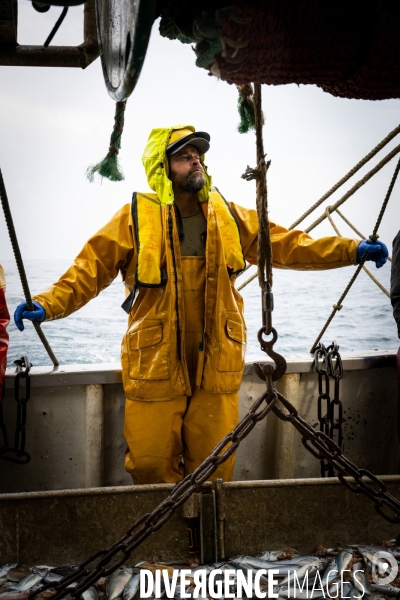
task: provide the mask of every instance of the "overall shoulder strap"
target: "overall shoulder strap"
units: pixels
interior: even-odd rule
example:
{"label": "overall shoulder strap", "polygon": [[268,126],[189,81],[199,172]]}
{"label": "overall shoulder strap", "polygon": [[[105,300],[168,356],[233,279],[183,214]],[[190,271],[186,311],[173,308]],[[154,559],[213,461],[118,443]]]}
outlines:
{"label": "overall shoulder strap", "polygon": [[138,286],[147,287],[161,287],[167,284],[167,274],[165,270],[160,268],[161,262],[162,234],[161,204],[156,194],[150,193],[146,194],[134,192],[132,199],[132,204],[131,208],[134,228],[134,233],[137,251],[135,283],[134,287],[122,305],[123,310],[129,314],[135,300]]}
{"label": "overall shoulder strap", "polygon": [[240,228],[239,221],[226,200],[219,192],[217,188],[213,187],[210,193],[209,199],[212,203],[216,214],[219,229],[221,234],[225,256],[226,264],[231,270],[231,274],[239,274],[246,268],[246,263],[240,238]]}
{"label": "overall shoulder strap", "polygon": [[166,272],[160,268],[163,232],[162,226],[161,203],[155,194],[146,194],[135,192],[132,199],[132,212],[137,250],[136,285],[146,287],[160,287],[166,285]]}

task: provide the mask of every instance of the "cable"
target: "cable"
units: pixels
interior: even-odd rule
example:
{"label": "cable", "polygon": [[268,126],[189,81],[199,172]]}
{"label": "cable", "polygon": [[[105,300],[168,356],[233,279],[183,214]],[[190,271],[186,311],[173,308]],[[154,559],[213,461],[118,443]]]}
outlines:
{"label": "cable", "polygon": [[58,30],[64,20],[66,15],[68,11],[68,7],[66,6],[65,6],[62,11],[60,16],[56,22],[52,30],[49,35],[44,44],[44,47],[48,47]]}

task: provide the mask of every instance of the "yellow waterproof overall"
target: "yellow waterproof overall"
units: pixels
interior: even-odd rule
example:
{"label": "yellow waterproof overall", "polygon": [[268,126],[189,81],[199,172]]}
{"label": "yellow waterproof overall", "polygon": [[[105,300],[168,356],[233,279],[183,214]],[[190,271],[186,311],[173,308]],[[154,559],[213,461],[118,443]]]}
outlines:
{"label": "yellow waterproof overall", "polygon": [[[161,402],[145,402],[126,399],[124,435],[129,448],[125,457],[125,467],[131,474],[135,484],[167,482],[172,483],[180,481],[183,476],[194,471],[226,434],[234,428],[238,421],[238,393],[217,394],[195,387],[195,381],[200,342],[202,341],[204,326],[205,282],[205,257],[181,257],[185,313],[185,354],[193,396],[177,398]],[[212,478],[220,477],[227,481],[232,480],[234,465],[234,456],[232,456],[216,470]]]}
{"label": "yellow waterproof overall", "polygon": [[[173,132],[179,130],[194,132],[193,126],[153,129],[142,157],[151,190],[149,204],[144,207],[145,227],[138,229],[129,204],[122,207],[112,219],[87,242],[69,269],[46,291],[33,298],[45,308],[46,320],[63,318],[82,307],[111,283],[119,273],[130,291],[139,283],[141,292],[129,313],[128,328],[122,343],[121,360],[126,403],[124,432],[129,448],[124,464],[136,483],[176,482],[196,468],[217,444],[236,425],[238,414],[238,392],[243,372],[246,331],[243,314],[243,300],[234,286],[234,273],[241,270],[240,261],[244,259],[254,264],[257,256],[258,222],[256,212],[223,200],[212,186],[211,178],[205,169],[206,184],[199,193],[199,201],[207,222],[206,258],[180,256],[178,232],[174,215],[174,198],[172,182],[168,177],[167,145]],[[356,263],[357,240],[327,236],[316,240],[301,231],[291,231],[271,222],[270,229],[274,268],[318,270],[340,267]],[[227,480],[231,479],[234,461],[233,456],[213,474]],[[237,224],[237,231],[232,225],[231,213]],[[146,263],[157,266],[149,270]],[[161,285],[164,271],[166,283]]]}

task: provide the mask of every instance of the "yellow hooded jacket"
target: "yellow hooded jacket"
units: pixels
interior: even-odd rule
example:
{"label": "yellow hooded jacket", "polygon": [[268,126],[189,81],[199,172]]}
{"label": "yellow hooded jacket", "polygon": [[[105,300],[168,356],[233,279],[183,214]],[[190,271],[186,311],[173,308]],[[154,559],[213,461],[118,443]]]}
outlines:
{"label": "yellow hooded jacket", "polygon": [[[162,234],[160,266],[167,274],[167,283],[160,287],[139,287],[139,293],[129,314],[128,329],[123,339],[121,356],[124,388],[127,398],[148,401],[161,401],[192,394],[185,357],[185,330],[179,234],[174,209],[172,183],[168,177],[167,145],[173,131],[181,129],[195,130],[190,126],[179,125],[169,129],[153,129],[142,157],[149,185],[159,200]],[[246,341],[246,330],[243,314],[243,299],[234,287],[235,276],[229,276],[220,229],[213,204],[210,199],[211,179],[206,171],[206,183],[198,197],[207,220],[205,315],[203,341],[197,368],[196,385],[214,393],[233,393],[239,389],[243,372]],[[127,203],[99,232],[89,239],[71,266],[59,280],[45,292],[33,298],[46,310],[46,320],[66,317],[80,308],[106,288],[120,272],[128,290],[134,287],[137,264],[137,251],[131,206]],[[315,240],[301,231],[289,231],[271,222],[271,237],[274,267],[309,270],[328,269],[356,263],[357,240],[337,237],[326,237]],[[258,222],[256,212],[228,202],[239,223],[241,244],[245,258],[252,263],[256,263]]]}

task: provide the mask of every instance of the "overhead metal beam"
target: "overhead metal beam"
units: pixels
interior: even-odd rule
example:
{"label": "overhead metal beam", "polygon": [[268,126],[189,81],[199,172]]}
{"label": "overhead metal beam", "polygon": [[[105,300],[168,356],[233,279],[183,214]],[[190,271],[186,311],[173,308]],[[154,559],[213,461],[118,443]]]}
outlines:
{"label": "overhead metal beam", "polygon": [[[94,61],[99,55],[99,49],[97,39],[97,33],[95,13],[95,0],[91,0],[84,5],[84,42],[78,46],[52,46],[46,47],[42,46],[20,45],[16,42],[16,34],[14,39],[14,43],[5,43],[6,39],[11,40],[10,32],[7,38],[3,37],[3,29],[9,32],[10,26],[4,26],[10,21],[4,17],[11,13],[8,6],[8,12],[0,10],[0,65],[9,66],[61,67],[80,68],[84,69]],[[7,0],[8,4],[12,6],[12,2],[16,0]],[[16,33],[16,24],[14,29]]]}

